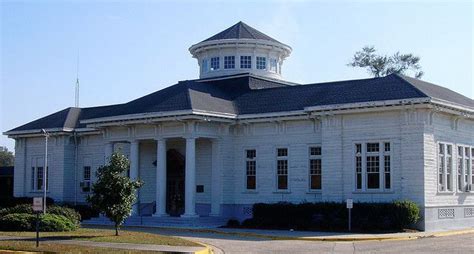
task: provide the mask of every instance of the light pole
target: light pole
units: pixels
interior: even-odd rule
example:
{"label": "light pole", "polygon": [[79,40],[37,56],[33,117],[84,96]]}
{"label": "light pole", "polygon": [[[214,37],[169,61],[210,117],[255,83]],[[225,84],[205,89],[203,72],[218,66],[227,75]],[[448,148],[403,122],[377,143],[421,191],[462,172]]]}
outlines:
{"label": "light pole", "polygon": [[49,133],[46,132],[45,129],[42,129],[41,131],[45,137],[45,156],[43,174],[43,213],[46,214],[46,207],[47,189],[47,178],[46,180],[47,175],[47,171],[48,163],[47,164],[48,156],[48,143]]}

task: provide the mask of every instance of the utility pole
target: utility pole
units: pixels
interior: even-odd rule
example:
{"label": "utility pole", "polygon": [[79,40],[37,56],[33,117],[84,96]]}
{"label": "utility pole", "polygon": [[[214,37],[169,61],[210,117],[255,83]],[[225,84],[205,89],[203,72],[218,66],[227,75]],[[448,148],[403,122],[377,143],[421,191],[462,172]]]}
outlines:
{"label": "utility pole", "polygon": [[48,161],[48,143],[49,133],[46,132],[45,129],[42,129],[41,131],[45,137],[45,156],[43,174],[43,213],[46,214],[46,207],[47,189],[47,179]]}

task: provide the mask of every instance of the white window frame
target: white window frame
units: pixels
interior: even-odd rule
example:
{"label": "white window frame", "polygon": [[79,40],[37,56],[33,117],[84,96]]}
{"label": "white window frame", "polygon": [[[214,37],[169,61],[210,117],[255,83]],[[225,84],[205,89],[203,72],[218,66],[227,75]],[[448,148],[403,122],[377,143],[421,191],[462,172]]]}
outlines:
{"label": "white window frame", "polygon": [[[240,63],[239,68],[242,69],[252,69],[252,56],[250,55],[241,55],[240,58]],[[246,67],[247,65],[249,67]],[[243,67],[244,65],[245,67]]]}
{"label": "white window frame", "polygon": [[[308,191],[311,192],[321,192],[323,188],[323,183],[322,178],[323,174],[322,159],[322,145],[318,145],[314,144],[316,145],[309,145],[308,148]],[[319,189],[313,189],[312,186],[312,175],[318,175],[318,174],[312,174],[311,161],[313,160],[319,160],[320,162],[320,172],[319,174],[321,181]],[[311,149],[313,148],[319,148],[320,150],[320,154],[318,155],[312,155],[311,153]]]}
{"label": "white window frame", "polygon": [[[474,181],[473,177],[474,165],[474,146],[471,146],[463,144],[457,144],[456,147],[456,191],[461,193],[470,192],[474,192],[473,185],[472,185]],[[461,173],[459,176],[459,167],[461,165]],[[460,156],[459,152],[460,147],[462,150]],[[461,177],[461,184],[459,181],[459,177]],[[461,161],[461,164],[458,163]]]}
{"label": "white window frame", "polygon": [[224,56],[224,69],[235,69],[235,56]]}
{"label": "white window frame", "polygon": [[[290,165],[290,159],[289,161],[290,153],[290,149],[286,146],[278,146],[274,149],[275,153],[275,179],[276,183],[275,186],[276,192],[290,192],[290,169],[289,171]],[[281,189],[279,188],[279,184],[278,177],[284,174],[279,174],[278,169],[278,161],[281,160],[286,160],[286,184],[287,188],[285,189]],[[278,156],[278,149],[286,149],[287,153],[286,156]]]}
{"label": "white window frame", "polygon": [[[210,70],[212,71],[216,71],[220,69],[220,57],[218,56],[214,56],[216,57],[211,57],[210,60]],[[217,61],[217,68],[213,68],[213,66]]]}
{"label": "white window frame", "polygon": [[[393,161],[394,149],[394,143],[390,140],[366,140],[362,141],[353,141],[353,148],[353,191],[356,193],[368,193],[372,192],[383,193],[389,193],[393,192],[393,183],[394,165]],[[379,188],[368,188],[367,156],[378,156],[379,178]],[[388,171],[390,175],[390,188],[386,188],[385,185],[386,172],[385,169],[385,156],[390,156],[390,171]],[[357,172],[356,163],[357,157],[361,158],[361,187],[359,190],[357,187]],[[367,143],[379,143],[379,148],[378,152],[367,152]],[[359,155],[357,152],[356,145],[361,144],[361,151]],[[390,144],[390,151],[385,151],[385,145],[386,143]]]}
{"label": "white window frame", "polygon": [[[445,142],[440,141],[436,143],[437,147],[436,149],[437,163],[437,193],[450,193],[454,192],[455,188],[454,183],[455,175],[455,171],[454,162],[455,160],[453,152],[457,152],[456,146],[453,143]],[[440,159],[442,159],[444,164],[443,165],[443,173],[442,171],[443,182],[441,186],[440,185]],[[449,173],[450,179],[448,179],[448,157],[450,157],[451,161],[450,165],[451,169]],[[451,148],[451,154],[452,155],[448,156],[448,146],[452,147]],[[442,145],[444,150],[442,154],[440,154],[440,146]],[[449,182],[450,190],[448,187],[448,180]]]}
{"label": "white window frame", "polygon": [[[250,148],[244,148],[244,190],[247,192],[256,192],[258,188],[257,173],[258,162],[257,160],[258,152],[256,148],[252,148],[248,147]],[[248,177],[247,164],[248,161],[254,161],[255,163],[255,175],[254,173],[255,181],[255,188],[253,189],[248,189],[248,184],[247,186],[248,181]],[[255,151],[255,157],[253,158],[248,158],[247,155],[247,151],[250,151],[253,150]]]}
{"label": "white window frame", "polygon": [[266,70],[267,68],[267,57],[263,56],[256,56],[256,69],[259,70]]}
{"label": "white window frame", "polygon": [[269,63],[269,69],[271,72],[278,73],[278,63],[276,58],[270,58]]}
{"label": "white window frame", "polygon": [[[43,171],[44,169],[44,159],[43,155],[38,157],[33,157],[31,161],[31,168],[30,166],[31,171],[31,175],[30,191],[33,192],[43,192],[43,186],[38,186],[38,178],[43,178],[43,173],[41,173],[41,177],[38,177],[38,170],[40,167]],[[50,175],[49,168],[49,164],[46,170],[46,189],[48,193],[49,191],[50,180],[49,175]]]}
{"label": "white window frame", "polygon": [[470,187],[470,192],[474,192],[474,146],[472,146],[470,152],[470,166],[468,182]]}
{"label": "white window frame", "polygon": [[205,58],[203,60],[202,58],[201,65],[201,70],[204,74],[205,73],[209,71],[209,59]]}

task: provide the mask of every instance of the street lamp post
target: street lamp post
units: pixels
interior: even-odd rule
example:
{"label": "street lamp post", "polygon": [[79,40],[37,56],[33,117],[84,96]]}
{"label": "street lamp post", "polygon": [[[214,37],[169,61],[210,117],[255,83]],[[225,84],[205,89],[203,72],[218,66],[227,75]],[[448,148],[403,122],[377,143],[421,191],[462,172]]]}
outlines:
{"label": "street lamp post", "polygon": [[47,178],[46,180],[47,175],[47,171],[48,163],[47,164],[48,158],[48,143],[49,133],[46,132],[45,129],[42,129],[41,131],[45,137],[45,156],[43,174],[43,213],[46,214],[46,207],[47,189]]}

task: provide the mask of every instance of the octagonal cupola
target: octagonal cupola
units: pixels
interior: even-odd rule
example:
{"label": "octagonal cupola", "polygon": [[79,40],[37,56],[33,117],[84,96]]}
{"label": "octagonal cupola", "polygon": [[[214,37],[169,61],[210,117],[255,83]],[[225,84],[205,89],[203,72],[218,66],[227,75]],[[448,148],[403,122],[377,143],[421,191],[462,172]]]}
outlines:
{"label": "octagonal cupola", "polygon": [[206,78],[237,74],[242,73],[250,73],[271,78],[281,79],[282,64],[285,58],[289,56],[292,50],[290,46],[286,45],[255,29],[242,22],[238,23],[219,33],[201,42],[194,45],[189,48],[190,53],[198,60],[200,71],[200,78]]}

